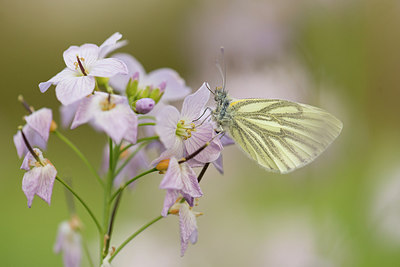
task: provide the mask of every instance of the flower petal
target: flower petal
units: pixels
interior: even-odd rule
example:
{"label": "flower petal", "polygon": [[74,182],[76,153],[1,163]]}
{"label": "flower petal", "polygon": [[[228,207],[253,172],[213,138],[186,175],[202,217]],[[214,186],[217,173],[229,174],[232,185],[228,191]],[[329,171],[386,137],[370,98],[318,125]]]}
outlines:
{"label": "flower petal", "polygon": [[34,196],[37,191],[37,189],[39,186],[39,180],[41,173],[41,172],[40,168],[33,168],[25,173],[23,178],[22,185],[22,189],[25,194],[27,198],[27,204],[29,208],[31,207]]}
{"label": "flower petal", "polygon": [[50,205],[52,193],[54,182],[57,172],[55,168],[52,164],[48,164],[43,167],[37,167],[32,169],[40,169],[41,173],[39,179],[39,183],[37,189],[36,194]]}
{"label": "flower petal", "polygon": [[212,162],[216,160],[219,156],[222,149],[222,146],[219,138],[212,139],[215,135],[214,129],[212,124],[208,122],[204,122],[201,126],[195,128],[197,130],[192,132],[192,136],[186,140],[185,140],[184,144],[187,151],[189,155],[193,153],[201,147],[208,142],[212,141],[206,148],[197,155],[196,155],[195,159],[203,163]]}
{"label": "flower petal", "polygon": [[72,122],[71,129],[73,129],[79,126],[88,122],[95,116],[96,112],[98,112],[98,105],[95,105],[100,101],[95,99],[99,97],[96,93],[95,95],[91,95],[82,99],[81,101],[78,101],[79,104]]}
{"label": "flower petal", "polygon": [[162,189],[168,189],[179,190],[183,189],[184,186],[182,176],[182,171],[176,158],[174,156],[172,159],[171,157],[169,164],[168,169],[162,181],[161,182],[159,187]]}
{"label": "flower petal", "polygon": [[118,59],[112,58],[105,58],[107,59],[102,59],[98,60],[94,63],[92,65],[89,70],[89,75],[99,77],[111,77],[118,74],[125,74],[129,73],[127,67],[124,62]]}
{"label": "flower petal", "polygon": [[58,100],[64,105],[68,105],[73,103],[79,100],[92,93],[95,87],[95,78],[90,76],[82,76],[80,77],[76,77],[63,80],[57,84],[56,89],[56,95]]}
{"label": "flower petal", "polygon": [[183,256],[188,246],[189,240],[193,243],[197,242],[197,226],[196,217],[192,211],[190,209],[187,203],[183,203],[180,208],[179,213],[180,237],[181,235],[181,256]]}
{"label": "flower petal", "polygon": [[167,149],[173,147],[178,139],[182,141],[180,137],[176,136],[176,132],[177,124],[180,118],[179,111],[175,107],[168,105],[163,108],[159,113],[157,117],[157,123],[155,127],[155,131],[159,136],[161,141]]}
{"label": "flower petal", "polygon": [[174,101],[182,99],[186,96],[191,92],[191,88],[187,87],[184,80],[182,79],[176,71],[168,68],[162,68],[149,73],[146,79],[146,83],[154,85],[154,87],[159,87],[160,84],[166,83],[165,92],[162,99],[166,101]]}
{"label": "flower petal", "polygon": [[121,47],[126,45],[128,42],[125,40],[117,42],[122,38],[122,34],[121,34],[118,32],[116,32],[106,40],[103,43],[100,47],[99,58],[103,58],[108,54]]}
{"label": "flower petal", "polygon": [[182,163],[181,165],[180,163],[181,173],[181,177],[183,184],[182,192],[194,198],[197,198],[202,196],[203,194],[199,185],[197,178],[197,176],[193,169],[186,163]]}
{"label": "flower petal", "polygon": [[[107,111],[103,111],[96,114],[94,118],[94,124],[108,134],[116,143],[120,143],[124,139],[132,143],[136,143],[137,131],[137,127],[138,123],[136,114],[131,110],[127,102],[124,104],[118,104],[112,109]],[[115,94],[113,97],[117,97]]]}
{"label": "flower petal", "polygon": [[166,193],[164,200],[163,207],[161,214],[162,216],[166,217],[168,214],[169,209],[173,206],[177,199],[179,195],[179,191],[175,190],[167,190]]}
{"label": "flower petal", "polygon": [[124,53],[118,53],[113,55],[113,59],[114,58],[121,60],[126,64],[128,71],[128,73],[124,75],[120,74],[110,78],[110,85],[115,89],[122,93],[123,92],[125,92],[126,86],[129,80],[134,74],[138,74],[139,81],[145,78],[146,73],[142,65],[132,56],[128,54]]}
{"label": "flower petal", "polygon": [[207,87],[207,83],[203,83],[203,85],[194,93],[190,95],[185,98],[182,107],[181,114],[184,119],[191,120],[198,119],[201,113],[208,101],[209,100],[210,92]]}
{"label": "flower petal", "polygon": [[58,84],[61,80],[70,78],[75,77],[76,77],[77,73],[67,68],[66,68],[60,72],[53,77],[49,80],[47,82],[43,82],[39,83],[39,87],[41,92],[43,93],[47,91],[49,87],[53,84]]}
{"label": "flower petal", "polygon": [[52,113],[51,109],[46,108],[42,108],[25,117],[27,124],[28,125],[34,130],[47,142],[49,136],[51,123],[52,123]]}
{"label": "flower petal", "polygon": [[98,59],[99,52],[100,50],[98,46],[93,44],[85,44],[79,47],[77,46],[70,46],[65,52],[64,50],[63,57],[65,62],[68,68],[72,70],[77,70],[77,67],[75,63],[77,62],[77,57],[79,57],[81,61],[81,62],[84,66],[88,67],[95,63]]}
{"label": "flower petal", "polygon": [[61,119],[61,124],[63,128],[68,128],[71,124],[73,120],[80,103],[80,100],[68,105],[61,105],[59,111],[60,111]]}

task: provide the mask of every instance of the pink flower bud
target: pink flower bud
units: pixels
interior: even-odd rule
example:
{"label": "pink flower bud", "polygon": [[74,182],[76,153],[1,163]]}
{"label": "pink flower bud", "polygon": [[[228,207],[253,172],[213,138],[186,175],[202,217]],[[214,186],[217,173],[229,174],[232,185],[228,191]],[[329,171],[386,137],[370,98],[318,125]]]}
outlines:
{"label": "pink flower bud", "polygon": [[143,99],[139,99],[136,103],[136,112],[141,114],[145,114],[151,111],[155,105],[155,101],[153,99],[149,98],[141,98]]}

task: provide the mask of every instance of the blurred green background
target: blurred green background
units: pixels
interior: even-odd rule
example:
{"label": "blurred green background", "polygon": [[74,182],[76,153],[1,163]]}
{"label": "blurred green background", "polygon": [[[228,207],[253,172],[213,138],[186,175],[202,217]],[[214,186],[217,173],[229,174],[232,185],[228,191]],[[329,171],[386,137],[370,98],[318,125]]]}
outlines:
{"label": "blurred green background", "polygon": [[[215,64],[221,44],[226,48],[228,89],[234,97],[277,97],[295,100],[322,107],[334,114],[344,122],[343,132],[330,148],[312,164],[289,175],[277,175],[265,172],[233,146],[224,151],[225,175],[221,176],[213,169],[206,175],[201,184],[204,194],[197,209],[205,214],[198,218],[199,242],[189,248],[184,257],[180,258],[178,218],[171,216],[159,222],[141,235],[116,259],[115,266],[394,266],[400,266],[400,182],[400,150],[400,88],[400,3],[395,0],[375,0],[195,1],[172,0],[100,1],[0,0],[1,74],[3,85],[3,101],[0,108],[2,152],[0,244],[1,266],[62,266],[61,256],[52,253],[58,223],[69,218],[63,190],[59,183],[55,183],[51,207],[36,197],[30,210],[21,188],[23,172],[11,139],[26,112],[17,101],[17,96],[22,93],[26,100],[37,109],[44,106],[52,108],[59,122],[58,107],[53,88],[43,95],[39,92],[38,83],[47,80],[65,67],[61,54],[71,45],[90,43],[100,44],[114,32],[121,32],[130,43],[119,51],[130,53],[142,62],[147,71],[163,67],[175,68],[195,91],[203,81],[209,81],[213,87],[221,84]],[[164,194],[158,187],[161,177],[157,174],[142,180],[132,192],[125,194],[115,229],[115,244],[160,213]],[[70,178],[77,191],[82,194],[97,214],[102,212],[102,201],[100,188],[82,162],[55,136],[51,136],[46,156],[54,163],[61,177]],[[106,137],[87,126],[81,126],[74,131],[62,131],[79,146],[93,164],[99,166]],[[82,208],[76,204],[85,226],[84,236],[95,254],[98,240],[94,226]],[[88,266],[85,258],[81,265]]]}

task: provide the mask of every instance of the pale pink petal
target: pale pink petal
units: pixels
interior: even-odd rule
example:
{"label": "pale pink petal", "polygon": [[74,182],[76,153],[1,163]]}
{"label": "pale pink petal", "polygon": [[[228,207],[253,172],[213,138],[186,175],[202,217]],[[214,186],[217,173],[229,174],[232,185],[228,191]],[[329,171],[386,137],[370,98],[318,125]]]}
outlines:
{"label": "pale pink petal", "polygon": [[68,49],[63,52],[63,55],[64,61],[67,67],[71,70],[76,70],[75,62],[77,62],[77,56],[79,56],[79,47],[77,46],[70,46]]}
{"label": "pale pink petal", "polygon": [[118,59],[112,58],[107,58],[105,59],[101,59],[92,64],[89,71],[89,75],[99,77],[111,77],[117,74],[125,74],[129,73],[127,67],[124,62]]}
{"label": "pale pink petal", "polygon": [[37,189],[36,194],[50,205],[53,187],[55,179],[57,172],[54,166],[50,164],[48,164],[43,167],[35,167],[41,171],[40,177],[38,183],[39,183]]}
{"label": "pale pink petal", "polygon": [[60,72],[46,82],[41,82],[39,85],[40,90],[42,93],[46,92],[51,85],[56,85],[61,81],[64,79],[72,78],[77,76],[77,73],[67,68],[66,68]]}
{"label": "pale pink petal", "polygon": [[[47,143],[37,132],[27,125],[25,125],[22,130],[23,130],[26,137],[28,141],[31,145],[33,147],[39,147],[42,149],[46,149],[47,145]],[[24,141],[22,137],[22,135],[20,131],[18,131],[14,136],[14,143],[16,147],[18,155],[20,158],[24,156],[25,156],[28,151],[28,150]]]}
{"label": "pale pink petal", "polygon": [[149,73],[146,79],[146,83],[151,84],[155,87],[159,87],[161,83],[166,83],[165,92],[162,99],[166,101],[173,101],[182,99],[190,93],[191,89],[185,85],[185,81],[181,78],[177,72],[171,69],[167,68],[162,68]]}
{"label": "pale pink petal", "polygon": [[211,123],[205,122],[200,126],[195,128],[197,130],[192,132],[192,137],[187,139],[184,143],[187,151],[189,155],[196,151],[206,143],[211,141],[210,145],[209,145],[194,158],[203,163],[212,162],[216,160],[219,156],[222,149],[222,145],[218,137],[212,140],[215,134],[213,126]]}
{"label": "pale pink petal", "polygon": [[165,159],[169,159],[173,157],[180,159],[183,157],[184,157],[184,146],[182,142],[177,142],[176,145],[169,149],[163,151],[158,158],[154,159],[150,164],[152,166],[156,166],[160,161]]}
{"label": "pale pink petal", "polygon": [[168,169],[162,181],[161,182],[159,187],[162,189],[168,189],[179,190],[183,189],[184,186],[182,178],[182,172],[178,162],[176,158],[172,157],[174,158],[171,158],[169,164]]}
{"label": "pale pink petal", "polygon": [[31,170],[27,171],[24,175],[22,183],[22,189],[25,194],[27,198],[27,203],[29,208],[31,207],[34,196],[37,191],[37,189],[39,186],[39,179],[42,172],[41,171],[39,167],[38,168],[34,168]]}
{"label": "pale pink petal", "polygon": [[135,74],[138,76],[139,81],[144,78],[146,74],[144,69],[143,67],[135,58],[128,54],[124,53],[118,53],[113,55],[113,58],[116,58],[122,60],[126,65],[128,69],[128,73],[125,75],[119,74],[115,76],[111,77],[109,82],[112,87],[120,92],[125,92],[126,86],[130,78]]}
{"label": "pale pink petal", "polygon": [[76,77],[63,80],[57,84],[56,89],[56,95],[58,100],[64,105],[68,105],[73,103],[79,100],[92,93],[95,87],[95,78],[90,76],[82,76],[80,77]]}
{"label": "pale pink petal", "polygon": [[[83,60],[81,60],[82,64],[87,68],[90,68],[90,66],[98,61],[99,57],[100,48],[97,45],[93,44],[84,44],[79,47],[79,49],[78,54],[79,58],[83,58]],[[75,61],[77,61],[76,56],[75,57]]]}
{"label": "pale pink petal", "polygon": [[64,222],[59,225],[58,232],[56,242],[54,248],[54,252],[57,253],[63,252],[63,259],[64,267],[79,267],[81,260],[81,250],[82,252],[81,243],[81,237],[79,233],[71,228],[69,222]]}
{"label": "pale pink petal", "polygon": [[203,194],[200,188],[199,184],[197,180],[197,176],[193,169],[186,163],[182,163],[181,165],[180,163],[181,171],[181,177],[183,185],[182,192],[194,198],[197,198],[202,196]]}
{"label": "pale pink petal", "polygon": [[188,246],[189,240],[194,244],[197,240],[197,226],[196,217],[194,213],[190,210],[189,206],[185,203],[183,203],[180,208],[179,213],[180,222],[179,220],[180,227],[181,245],[181,256],[183,256]]}
{"label": "pale pink petal", "polygon": [[123,46],[125,46],[128,42],[125,40],[117,42],[122,38],[122,35],[118,32],[116,32],[106,40],[103,43],[100,47],[99,58],[103,58],[108,54]]}
{"label": "pale pink petal", "polygon": [[52,121],[52,113],[51,109],[46,108],[42,108],[25,117],[27,124],[28,125],[34,130],[46,141],[47,141],[49,136],[50,128]]}
{"label": "pale pink petal", "polygon": [[80,103],[81,100],[80,100],[68,105],[61,105],[59,111],[60,109],[61,120],[61,124],[63,128],[68,128],[71,124],[73,120]]}
{"label": "pale pink petal", "polygon": [[164,200],[163,207],[161,214],[162,216],[166,217],[168,214],[169,209],[173,206],[176,201],[179,195],[179,191],[175,190],[167,190],[166,193]]}
{"label": "pale pink petal", "polygon": [[93,95],[91,95],[82,99],[79,103],[78,107],[76,111],[74,119],[71,126],[71,130],[77,127],[90,121],[94,116],[99,109],[98,105],[100,96],[97,94]]}
{"label": "pale pink petal", "polygon": [[100,112],[94,117],[94,124],[108,134],[116,143],[120,143],[124,139],[132,143],[136,143],[137,129],[137,118],[135,114],[128,105],[119,104],[114,108],[110,110],[106,111]]}
{"label": "pale pink petal", "polygon": [[214,166],[218,171],[220,174],[224,174],[223,165],[223,157],[221,153],[220,155],[217,160],[216,160],[212,162]]}
{"label": "pale pink petal", "polygon": [[27,150],[26,146],[23,140],[22,135],[20,131],[18,131],[13,137],[14,144],[16,148],[19,158],[23,157],[26,154]]}
{"label": "pale pink petal", "polygon": [[175,107],[167,105],[159,113],[157,117],[157,123],[155,127],[155,131],[159,136],[161,141],[167,149],[174,146],[178,137],[181,140],[176,134],[177,125],[180,119],[180,115],[178,110]]}
{"label": "pale pink petal", "polygon": [[188,120],[193,120],[197,119],[201,115],[202,111],[209,100],[210,92],[207,87],[207,83],[203,83],[203,85],[194,93],[186,97],[184,100],[181,111],[182,117]]}

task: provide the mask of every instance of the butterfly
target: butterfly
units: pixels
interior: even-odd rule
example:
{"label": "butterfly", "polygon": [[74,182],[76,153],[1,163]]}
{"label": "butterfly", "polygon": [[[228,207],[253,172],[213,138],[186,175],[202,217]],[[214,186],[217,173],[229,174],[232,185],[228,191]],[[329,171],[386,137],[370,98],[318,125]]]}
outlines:
{"label": "butterfly", "polygon": [[343,126],[342,122],[329,113],[319,108],[304,104],[284,100],[266,99],[245,99],[235,100],[230,98],[224,87],[217,87],[214,93],[214,98],[217,107],[212,112],[212,118],[223,131],[228,132],[230,136],[250,158],[269,171],[281,173],[288,173],[309,163],[321,154],[339,135]]}

